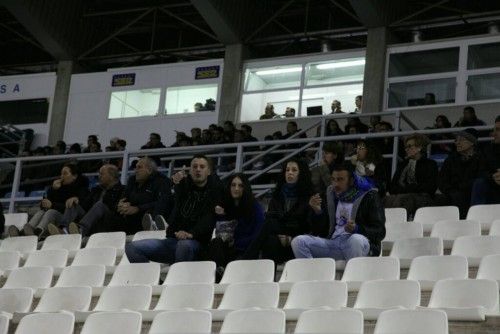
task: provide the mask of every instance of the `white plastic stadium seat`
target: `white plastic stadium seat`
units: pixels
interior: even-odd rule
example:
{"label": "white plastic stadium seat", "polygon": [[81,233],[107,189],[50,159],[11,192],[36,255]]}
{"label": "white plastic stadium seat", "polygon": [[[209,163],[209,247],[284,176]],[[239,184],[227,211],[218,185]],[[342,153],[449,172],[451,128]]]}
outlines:
{"label": "white plastic stadium seat", "polygon": [[500,236],[464,236],[456,239],[451,252],[452,255],[462,255],[467,257],[469,266],[474,267],[478,267],[483,256],[495,254],[500,254]]}
{"label": "white plastic stadium seat", "polygon": [[12,237],[4,239],[0,244],[0,251],[17,251],[21,253],[21,255],[26,255],[36,250],[38,241],[38,236],[21,236],[19,237]]}
{"label": "white plastic stadium seat", "polygon": [[317,258],[315,259],[294,259],[290,260],[286,263],[279,281],[280,289],[283,292],[289,292],[292,286],[296,282],[317,280],[322,281],[335,280],[336,266],[335,260],[328,258]]}
{"label": "white plastic stadium seat", "polygon": [[500,217],[500,204],[490,204],[488,205],[479,205],[471,206],[468,211],[467,216],[467,220],[473,220],[477,221],[481,223],[482,230],[488,231],[493,221]]}
{"label": "white plastic stadium seat", "polygon": [[362,284],[353,307],[363,312],[365,320],[376,320],[380,313],[385,310],[397,308],[414,309],[420,305],[420,286],[417,281],[403,280],[379,280],[375,281],[369,281]]}
{"label": "white plastic stadium seat", "polygon": [[212,316],[215,321],[220,321],[232,310],[236,310],[255,307],[266,308],[277,308],[279,300],[279,285],[274,282],[268,282],[266,283],[235,283],[228,286],[224,294],[218,309],[212,311]]}
{"label": "white plastic stadium seat", "polygon": [[416,310],[388,310],[381,313],[376,324],[374,334],[392,334],[411,333],[440,334],[448,334],[448,320],[447,315],[444,311],[431,309],[418,309]]}
{"label": "white plastic stadium seat", "polygon": [[153,231],[140,231],[135,233],[133,237],[132,241],[135,241],[149,239],[163,239],[167,236],[165,230],[155,230]]}
{"label": "white plastic stadium seat", "polygon": [[81,249],[76,252],[75,257],[71,265],[73,266],[78,265],[95,265],[114,266],[116,261],[116,248],[105,247],[107,248],[85,248]]}
{"label": "white plastic stadium seat", "polygon": [[390,257],[358,257],[350,260],[347,264],[342,277],[342,281],[347,283],[348,291],[358,291],[362,283],[366,281],[382,279],[387,280],[396,280],[400,279],[400,267],[398,258]]}
{"label": "white plastic stadium seat", "polygon": [[131,286],[116,286],[104,288],[102,293],[93,311],[117,311],[125,309],[136,311],[148,309],[151,301],[151,294],[152,290],[151,286],[141,285],[135,285]]}
{"label": "white plastic stadium seat", "polygon": [[34,312],[56,312],[61,310],[70,311],[86,311],[89,309],[91,301],[91,287],[55,287],[45,290]]}
{"label": "white plastic stadium seat", "polygon": [[137,312],[128,311],[126,312],[100,312],[89,315],[82,329],[81,334],[141,334],[142,320],[141,314]]}
{"label": "white plastic stadium seat", "polygon": [[119,256],[123,255],[126,241],[126,232],[102,232],[100,233],[96,233],[91,235],[88,240],[85,248],[94,248],[111,247],[117,249],[117,255]]}
{"label": "white plastic stadium seat", "polygon": [[423,237],[423,227],[422,223],[416,222],[386,222],[385,226],[386,228],[386,233],[385,237],[382,242],[382,250],[390,250],[396,240],[407,238],[418,238]]}
{"label": "white plastic stadium seat", "polygon": [[500,254],[496,254],[492,255],[488,255],[483,257],[480,263],[476,278],[479,279],[488,279],[495,280],[500,283]]}
{"label": "white plastic stadium seat", "polygon": [[112,278],[108,285],[109,286],[113,286],[134,285],[138,284],[147,285],[157,285],[159,281],[160,275],[160,263],[134,263],[132,264],[126,264],[118,266],[116,268]]}
{"label": "white plastic stadium seat", "polygon": [[0,314],[0,334],[6,334],[8,333],[9,325],[9,318],[8,316],[4,314]]}
{"label": "white plastic stadium seat", "polygon": [[450,321],[480,321],[485,320],[485,315],[499,315],[499,292],[498,284],[495,280],[475,279],[458,280],[451,279],[438,281],[434,287],[430,299],[428,308],[438,308],[444,310],[447,314]]}
{"label": "white plastic stadium seat", "polygon": [[430,233],[432,229],[432,227],[437,221],[446,220],[458,220],[460,219],[458,207],[454,206],[439,206],[435,207],[424,207],[418,208],[415,214],[413,221],[416,222],[420,222],[423,224],[424,232]]}
{"label": "white plastic stadium seat", "polygon": [[212,318],[210,312],[203,310],[179,310],[177,311],[168,311],[160,313],[155,317],[148,334],[208,334],[212,333]]}
{"label": "white plastic stadium seat", "polygon": [[438,238],[430,237],[424,237],[420,238],[414,238],[400,239],[395,242],[389,256],[399,258],[400,262],[400,268],[405,269],[409,268],[411,262],[415,257],[427,255],[443,255],[443,244],[442,239]]}
{"label": "white plastic stadium seat", "polygon": [[404,208],[386,208],[385,210],[386,224],[389,223],[395,223],[393,222],[399,223],[403,223],[407,222],[407,210]]}
{"label": "white plastic stadium seat", "polygon": [[29,254],[25,263],[23,267],[34,267],[47,266],[53,268],[55,274],[59,274],[60,272],[66,265],[68,257],[68,251],[63,249],[54,249],[50,250],[41,250],[33,252]]}
{"label": "white plastic stadium seat", "polygon": [[285,334],[285,313],[280,309],[271,310],[249,309],[247,310],[238,310],[229,313],[223,323],[219,333],[222,334],[238,333],[245,334]]}
{"label": "white plastic stadium seat", "polygon": [[4,288],[20,288],[25,287],[30,288],[35,290],[39,288],[46,288],[50,287],[52,279],[53,272],[53,268],[49,267],[23,267],[12,270],[3,287]]}
{"label": "white plastic stadium seat", "polygon": [[500,235],[500,219],[496,219],[492,221],[489,231],[489,235]]}
{"label": "white plastic stadium seat", "polygon": [[299,318],[295,328],[295,334],[363,334],[364,327],[362,311],[350,309],[335,310],[323,309],[317,310],[309,310],[302,313]]}
{"label": "white plastic stadium seat", "polygon": [[7,227],[12,225],[16,226],[20,231],[28,221],[28,214],[26,213],[6,213],[4,214],[5,220],[5,230],[7,230]]}
{"label": "white plastic stadium seat", "polygon": [[3,272],[11,270],[18,268],[20,260],[20,253],[16,251],[3,251],[5,252],[0,252],[0,272]]}
{"label": "white plastic stadium seat", "polygon": [[481,236],[481,227],[480,223],[476,221],[466,220],[446,220],[437,222],[433,227],[430,236],[433,237],[438,237],[443,239],[443,245],[445,249],[451,249],[456,238],[463,236]]}
{"label": "white plastic stadium seat", "polygon": [[0,313],[5,313],[12,314],[16,312],[19,313],[24,313],[29,312],[33,299],[33,290],[29,288],[4,288],[0,290]]}
{"label": "white plastic stadium seat", "polygon": [[239,260],[230,262],[226,267],[222,278],[219,284],[215,288],[215,293],[221,293],[226,289],[228,285],[233,283],[256,282],[274,282],[274,263],[272,260],[262,259],[260,260]]}
{"label": "white plastic stadium seat", "polygon": [[347,286],[345,282],[335,281],[307,281],[305,282],[298,282],[293,285],[283,308],[285,312],[287,320],[297,320],[300,314],[305,311],[310,309],[326,307],[333,309],[339,309],[347,306]]}
{"label": "white plastic stadium seat", "polygon": [[68,312],[61,312],[59,313],[37,313],[28,315],[22,318],[16,330],[15,334],[31,334],[35,333],[40,334],[73,334],[74,324],[74,320],[75,318],[73,314]]}
{"label": "white plastic stadium seat", "polygon": [[203,283],[209,283],[213,284],[215,281],[215,274],[216,266],[215,262],[209,261],[195,261],[193,262],[178,262],[171,265],[169,269],[165,280],[163,285],[174,284]]}
{"label": "white plastic stadium seat", "polygon": [[41,250],[64,249],[68,251],[70,257],[74,257],[76,251],[80,249],[81,247],[82,236],[79,234],[62,234],[58,235],[52,235],[46,238],[43,243]]}
{"label": "white plastic stadium seat", "polygon": [[431,291],[436,282],[443,279],[468,279],[468,263],[466,257],[457,255],[450,255],[448,256],[423,256],[413,259],[408,274],[407,279],[412,280],[419,281],[422,291]]}
{"label": "white plastic stadium seat", "polygon": [[63,269],[55,286],[58,287],[83,286],[98,287],[102,287],[104,283],[105,277],[105,267],[102,265],[84,265],[80,266],[70,266]]}

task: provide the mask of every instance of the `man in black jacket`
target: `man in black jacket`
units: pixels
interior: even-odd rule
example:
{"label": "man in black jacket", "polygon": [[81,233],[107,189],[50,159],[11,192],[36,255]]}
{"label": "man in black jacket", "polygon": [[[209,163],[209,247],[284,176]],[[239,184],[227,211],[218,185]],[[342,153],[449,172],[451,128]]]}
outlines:
{"label": "man in black jacket", "polygon": [[318,194],[311,197],[309,203],[312,210],[311,219],[313,225],[328,225],[328,238],[323,238],[310,235],[301,235],[292,240],[292,248],[296,258],[331,257],[337,260],[348,260],[352,258],[371,255],[375,256],[380,254],[380,242],[385,236],[385,216],[384,209],[380,201],[377,191],[371,190],[365,192],[358,189],[355,184],[352,167],[346,164],[341,164],[334,167],[332,174],[332,185],[328,187],[326,197],[326,204]]}
{"label": "man in black jacket", "polygon": [[191,161],[189,175],[185,176],[182,171],[174,176],[175,190],[175,205],[168,219],[168,226],[165,239],[151,239],[136,241],[126,245],[126,253],[130,263],[152,261],[164,263],[170,263],[194,260],[202,247],[207,245],[210,240],[215,224],[215,206],[219,204],[219,198],[223,192],[220,183],[216,177],[211,176],[212,168],[209,159],[202,155],[196,155]]}

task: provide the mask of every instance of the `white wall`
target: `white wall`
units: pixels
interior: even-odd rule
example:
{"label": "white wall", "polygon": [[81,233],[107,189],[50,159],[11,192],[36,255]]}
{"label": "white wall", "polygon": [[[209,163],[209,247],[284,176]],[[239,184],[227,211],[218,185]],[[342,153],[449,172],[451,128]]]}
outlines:
{"label": "white wall", "polygon": [[[52,72],[46,73],[28,75],[6,76],[0,77],[0,101],[5,101],[29,99],[42,98],[47,98],[49,102],[49,109],[47,123],[20,124],[15,126],[21,129],[32,128],[35,132],[35,137],[31,148],[47,145],[48,141],[48,135],[52,113],[52,104],[54,95],[56,80],[56,74]],[[5,89],[1,88],[5,85]]]}
{"label": "white wall", "polygon": [[[175,130],[186,132],[189,136],[191,128],[196,127],[207,128],[210,123],[217,123],[217,119],[220,96],[220,85],[223,67],[222,60],[211,60],[213,61],[190,62],[153,66],[113,69],[104,72],[72,75],[64,137],[67,144],[78,143],[86,143],[88,134],[97,134],[103,147],[109,145],[109,140],[113,137],[119,137],[127,140],[127,148],[132,150],[138,149],[147,142],[151,132],[158,132],[162,137],[163,142],[167,147],[175,141]],[[213,84],[219,84],[216,112],[201,112],[189,114],[167,115],[118,119],[108,119],[108,112],[111,92],[147,88],[161,88],[186,85]],[[212,66],[220,66],[219,78],[211,79],[195,80],[195,67]],[[113,74],[135,73],[136,77],[134,86],[112,87],[111,85]],[[164,102],[160,102],[160,109],[164,108]]]}

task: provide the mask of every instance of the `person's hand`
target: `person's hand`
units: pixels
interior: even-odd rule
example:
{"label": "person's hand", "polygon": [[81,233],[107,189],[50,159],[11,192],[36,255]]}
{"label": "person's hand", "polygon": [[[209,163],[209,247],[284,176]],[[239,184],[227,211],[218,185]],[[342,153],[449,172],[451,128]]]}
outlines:
{"label": "person's hand", "polygon": [[187,175],[185,171],[187,169],[185,165],[184,165],[181,171],[178,172],[173,175],[172,178],[173,183],[176,184],[176,185],[180,183],[182,179],[184,179]]}
{"label": "person's hand", "polygon": [[223,209],[222,207],[217,205],[215,208],[215,213],[218,215],[224,215],[225,213],[224,207]]}
{"label": "person's hand", "polygon": [[79,200],[78,197],[72,197],[67,200],[66,199],[65,206],[66,208],[70,208],[79,204]]}
{"label": "person's hand", "polygon": [[354,221],[350,220],[349,220],[347,224],[344,227],[345,231],[349,233],[353,233],[356,228],[356,225]]}
{"label": "person's hand", "polygon": [[136,214],[140,211],[138,207],[130,205],[127,205],[122,211],[122,215],[128,216]]}
{"label": "person's hand", "polygon": [[52,188],[56,190],[60,188],[62,184],[62,180],[61,179],[57,179],[53,181]]}
{"label": "person's hand", "polygon": [[500,170],[496,170],[498,171],[493,174],[493,178],[494,182],[498,185],[500,185]]}
{"label": "person's hand", "polygon": [[314,194],[316,195],[311,196],[309,201],[309,205],[314,211],[317,214],[321,213],[322,209],[321,208],[322,200],[320,195],[318,194]]}
{"label": "person's hand", "polygon": [[174,233],[174,234],[177,239],[180,240],[192,239],[193,237],[193,235],[185,231],[181,231],[183,230]]}
{"label": "person's hand", "polygon": [[45,199],[42,199],[41,203],[41,207],[44,209],[50,209],[52,207],[52,203],[49,199],[43,198]]}
{"label": "person's hand", "polygon": [[368,176],[373,176],[375,174],[374,171],[368,168],[365,169],[365,174]]}
{"label": "person's hand", "polygon": [[287,235],[278,235],[279,240],[283,247],[286,247],[290,245],[291,243],[292,237]]}

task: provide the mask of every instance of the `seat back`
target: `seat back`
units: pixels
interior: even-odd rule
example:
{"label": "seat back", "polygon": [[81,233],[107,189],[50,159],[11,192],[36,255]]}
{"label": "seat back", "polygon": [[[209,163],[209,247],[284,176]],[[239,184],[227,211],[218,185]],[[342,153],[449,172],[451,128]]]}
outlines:
{"label": "seat back", "polygon": [[317,310],[309,310],[302,313],[299,317],[295,329],[295,334],[363,334],[364,325],[363,320],[363,313],[358,310],[348,309],[337,310],[319,309]]}
{"label": "seat back", "polygon": [[176,311],[169,311],[160,313],[155,317],[148,334],[208,334],[212,333],[212,316],[210,312],[203,310],[178,310]]}
{"label": "seat back", "polygon": [[30,288],[4,288],[0,290],[0,312],[5,312],[10,313],[19,312],[23,313],[29,311],[33,300],[33,290]]}
{"label": "seat back", "polygon": [[494,254],[492,255],[488,255],[483,257],[480,263],[476,278],[479,279],[486,279],[495,280],[500,283],[500,254]]}
{"label": "seat back", "polygon": [[52,235],[46,238],[42,246],[41,250],[64,249],[68,251],[73,252],[79,250],[81,247],[82,236],[79,234],[61,234],[59,235]]}
{"label": "seat back", "polygon": [[500,204],[490,204],[486,205],[475,205],[470,207],[467,214],[467,220],[474,220],[480,222],[483,230],[489,230],[490,227],[493,221],[499,217],[500,217]]}
{"label": "seat back", "polygon": [[119,249],[124,249],[126,240],[126,232],[102,232],[100,233],[95,233],[90,236],[85,247],[88,248],[96,248],[109,247]]}
{"label": "seat back", "polygon": [[62,310],[69,311],[86,311],[90,308],[92,289],[88,287],[56,287],[45,290],[34,312],[57,312]]}
{"label": "seat back", "polygon": [[24,254],[27,254],[35,251],[37,247],[38,240],[38,236],[22,236],[18,237],[12,237],[4,239],[0,244],[0,251],[17,251]]}
{"label": "seat back", "polygon": [[393,222],[399,223],[403,223],[407,222],[407,212],[405,208],[386,208],[385,210],[384,208],[386,220],[386,224],[390,222],[391,223],[395,223]]}
{"label": "seat back", "polygon": [[328,258],[317,258],[313,259],[294,259],[290,260],[286,263],[281,276],[279,282],[295,282],[316,280],[323,281],[334,280],[336,267],[335,264],[335,260]]}
{"label": "seat back", "polygon": [[154,310],[176,310],[185,308],[200,309],[208,309],[212,308],[214,297],[214,284],[202,283],[204,284],[187,284],[169,285],[165,286]]}
{"label": "seat back", "polygon": [[250,310],[238,310],[229,313],[225,318],[220,331],[219,334],[240,333],[254,334],[261,333],[271,333],[276,334],[281,333],[285,334],[285,313],[281,310],[276,309],[272,310],[248,309]]}
{"label": "seat back", "polygon": [[144,285],[135,285],[131,286],[119,286],[105,287],[93,311],[117,311],[125,309],[136,311],[148,309],[151,301],[152,287]]}
{"label": "seat back", "polygon": [[448,279],[452,278],[457,279],[464,279],[468,278],[468,263],[466,257],[457,255],[450,255],[446,256],[423,256],[414,258],[411,264],[408,274],[407,279],[421,282],[421,288],[426,290],[431,288],[436,282],[442,279]]}
{"label": "seat back", "polygon": [[410,310],[403,310],[396,309],[392,310],[386,310],[379,315],[375,328],[374,334],[398,334],[407,332],[410,327],[412,332],[430,334],[448,334],[448,320],[446,312],[439,310],[426,309]]}
{"label": "seat back", "polygon": [[235,283],[228,286],[224,294],[221,302],[218,308],[232,310],[254,307],[271,308],[275,308],[278,306],[279,298],[279,284],[272,282],[265,283]]}
{"label": "seat back", "polygon": [[18,229],[22,229],[24,225],[28,222],[28,214],[26,213],[6,213],[5,215],[4,213],[5,219],[5,227],[13,225],[17,227]]}
{"label": "seat back", "polygon": [[[437,221],[446,220],[458,220],[460,219],[458,207],[454,206],[439,206],[435,207],[424,207],[418,208],[415,214],[413,222],[421,222],[424,226],[424,231],[426,230],[430,231],[432,227]],[[428,230],[425,226],[429,226]]]}
{"label": "seat back", "polygon": [[470,220],[443,220],[435,223],[432,229],[431,233],[431,237],[438,237],[446,241],[453,241],[457,238],[461,236],[481,236],[481,226],[479,222]]}
{"label": "seat back", "polygon": [[420,290],[420,286],[417,281],[403,280],[378,280],[364,282],[361,286],[355,303],[354,308],[380,308],[403,307],[409,309],[414,309],[420,305],[420,299],[421,295]]}
{"label": "seat back", "polygon": [[73,334],[75,316],[73,314],[68,312],[62,312],[60,313],[39,313],[27,315],[22,318],[16,330],[15,334],[31,334],[35,333],[40,334]]}
{"label": "seat back", "polygon": [[386,233],[385,237],[383,241],[386,242],[394,242],[397,240],[407,238],[416,238],[423,237],[423,227],[422,223],[418,222],[386,222],[385,226],[386,228]]}
{"label": "seat back", "polygon": [[271,260],[261,259],[263,260],[242,260],[232,261],[227,265],[220,283],[224,284],[246,282],[274,282],[274,262]]}
{"label": "seat back", "polygon": [[0,314],[0,334],[8,334],[9,324],[9,318],[8,316],[4,314]]}
{"label": "seat back", "polygon": [[105,266],[101,265],[83,265],[81,266],[71,266],[63,268],[59,278],[55,286],[58,287],[84,286],[95,287],[99,287],[103,286],[105,278]]}
{"label": "seat back", "polygon": [[111,266],[115,265],[116,257],[116,248],[107,247],[105,248],[85,248],[81,249],[76,252],[75,257],[71,265],[73,266],[78,265],[98,265]]}
{"label": "seat back", "polygon": [[4,251],[0,252],[0,271],[11,270],[17,268],[19,265],[20,260],[20,256],[19,252],[15,251]]}
{"label": "seat back", "polygon": [[489,235],[495,235],[493,236],[500,235],[500,219],[496,219],[492,221],[489,231]]}
{"label": "seat back", "polygon": [[134,285],[138,284],[149,285],[158,285],[159,280],[160,276],[160,263],[135,263],[131,264],[123,264],[116,267],[115,271],[111,280],[107,286],[113,286]]}
{"label": "seat back", "polygon": [[215,262],[209,261],[196,261],[194,262],[178,262],[171,265],[167,274],[164,284],[177,284],[200,283],[215,283],[215,272],[216,266]]}
{"label": "seat back", "polygon": [[128,312],[102,312],[90,314],[85,322],[81,332],[81,334],[114,334],[118,333],[123,334],[140,334],[142,325],[142,315],[138,312],[126,311]]}
{"label": "seat back", "polygon": [[41,250],[30,253],[23,267],[47,266],[55,268],[61,268],[65,267],[67,262],[68,256],[68,251],[64,249],[53,249],[49,250]]}
{"label": "seat back", "polygon": [[420,238],[412,238],[402,239],[396,240],[389,256],[400,258],[398,259],[412,259],[419,256],[430,255],[443,255],[443,246],[442,239],[438,238],[430,237],[424,237]]}
{"label": "seat back", "polygon": [[359,257],[357,258],[353,258],[347,262],[342,278],[342,281],[347,283],[350,289],[359,288],[360,284],[365,281],[382,279],[389,280],[398,280],[400,277],[400,268],[399,259],[394,257]]}
{"label": "seat back", "polygon": [[12,270],[5,283],[3,288],[17,288],[26,287],[34,289],[41,288],[46,288],[50,287],[52,279],[53,272],[53,268],[49,267],[23,267]]}
{"label": "seat back", "polygon": [[323,307],[329,307],[333,309],[337,309],[347,306],[347,285],[345,282],[335,281],[308,281],[304,282],[298,282],[293,285],[283,308],[286,309],[305,309]]}
{"label": "seat back", "polygon": [[455,240],[451,253],[453,255],[462,255],[467,257],[470,266],[478,266],[482,257],[489,255],[496,254],[500,254],[500,236],[463,236],[465,237],[460,237]]}

